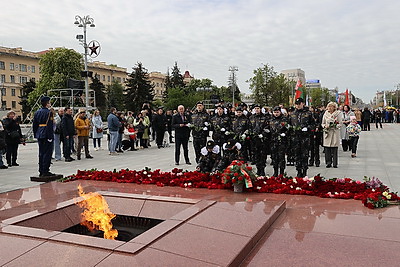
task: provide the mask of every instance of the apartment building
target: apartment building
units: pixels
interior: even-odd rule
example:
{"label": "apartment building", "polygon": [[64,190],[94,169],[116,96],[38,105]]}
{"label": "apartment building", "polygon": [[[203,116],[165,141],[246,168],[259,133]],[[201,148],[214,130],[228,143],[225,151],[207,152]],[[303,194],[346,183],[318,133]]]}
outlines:
{"label": "apartment building", "polygon": [[36,53],[22,50],[22,48],[12,48],[0,47],[0,77],[1,99],[1,109],[14,109],[20,116],[20,111],[21,107],[19,103],[20,101],[21,91],[22,85],[31,79],[38,82],[40,76],[39,69],[39,53]]}

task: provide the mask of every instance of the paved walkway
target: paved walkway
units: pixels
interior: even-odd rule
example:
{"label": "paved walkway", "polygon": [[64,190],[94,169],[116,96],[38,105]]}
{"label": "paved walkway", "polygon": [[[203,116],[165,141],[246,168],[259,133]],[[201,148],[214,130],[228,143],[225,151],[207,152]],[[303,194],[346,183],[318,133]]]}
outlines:
{"label": "paved walkway", "polygon": [[[321,152],[321,167],[310,167],[308,175],[315,175],[319,173],[323,176],[328,178],[339,177],[346,177],[361,180],[366,176],[370,177],[374,176],[379,178],[394,191],[400,191],[400,176],[398,173],[400,166],[400,139],[399,135],[400,131],[400,124],[383,124],[384,128],[379,130],[372,127],[370,132],[362,132],[359,143],[357,158],[350,158],[350,152],[343,152],[339,147],[339,168],[325,168],[323,155]],[[84,159],[68,163],[61,161],[54,161],[50,171],[60,173],[66,176],[75,173],[80,169],[91,169],[93,168],[107,170],[120,169],[126,168],[133,169],[142,169],[147,166],[153,169],[160,169],[164,171],[169,171],[175,167],[174,162],[174,144],[167,148],[159,149],[154,145],[149,149],[137,151],[129,151],[117,156],[108,156],[108,150],[94,151],[90,141],[90,150],[94,159]],[[37,174],[38,165],[37,164],[38,160],[37,156],[38,150],[36,143],[32,143],[25,146],[20,146],[18,159],[19,167],[12,167],[6,170],[0,170],[0,193],[22,188],[28,188],[39,183],[30,181],[30,176]],[[179,166],[184,169],[191,170],[195,170],[194,155],[192,143],[189,143],[192,165],[187,165],[183,164]],[[296,172],[294,167],[288,166],[286,170],[289,175],[294,176]],[[268,164],[266,171],[267,175],[272,175],[272,169]],[[107,144],[104,139],[103,145]]]}

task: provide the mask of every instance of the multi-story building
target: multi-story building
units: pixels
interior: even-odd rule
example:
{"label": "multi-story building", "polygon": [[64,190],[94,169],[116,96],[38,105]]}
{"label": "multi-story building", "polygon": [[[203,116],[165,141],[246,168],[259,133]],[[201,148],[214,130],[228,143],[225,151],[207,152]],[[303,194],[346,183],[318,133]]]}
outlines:
{"label": "multi-story building", "polygon": [[305,73],[303,70],[299,69],[289,69],[287,70],[282,70],[281,73],[284,74],[285,78],[290,81],[295,81],[296,83],[299,79],[304,86],[306,84]]}
{"label": "multi-story building", "polygon": [[[18,115],[20,115],[21,105],[18,103],[22,100],[18,97],[23,93],[21,91],[23,84],[30,80],[37,81],[40,79],[40,74],[39,63],[40,55],[45,53],[51,49],[39,52],[32,52],[23,50],[19,47],[15,48],[0,47],[0,74],[1,106],[0,108],[8,110],[12,109],[15,110]],[[124,85],[127,78],[127,69],[113,65],[107,65],[106,63],[96,61],[88,63],[88,70],[93,72],[104,85],[109,85],[114,81],[118,81]],[[63,88],[54,88],[58,90]]]}
{"label": "multi-story building", "polygon": [[150,72],[149,75],[149,79],[151,83],[154,87],[154,99],[162,99],[165,91],[166,89],[166,74],[162,74],[161,72]]}
{"label": "multi-story building", "polygon": [[20,98],[22,85],[31,79],[38,82],[40,76],[39,69],[39,53],[36,53],[22,50],[22,48],[12,48],[0,47],[0,77],[1,99],[1,109],[14,109],[19,115],[21,107],[19,103],[21,100]]}

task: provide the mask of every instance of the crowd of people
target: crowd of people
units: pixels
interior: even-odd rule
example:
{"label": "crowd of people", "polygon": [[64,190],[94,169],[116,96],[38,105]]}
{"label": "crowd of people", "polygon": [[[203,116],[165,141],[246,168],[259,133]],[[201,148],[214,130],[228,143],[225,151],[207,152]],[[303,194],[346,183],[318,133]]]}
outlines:
{"label": "crowd of people", "polygon": [[[98,109],[91,113],[81,107],[75,115],[71,107],[60,108],[56,111],[52,109],[48,97],[43,97],[42,102],[42,109],[36,112],[33,124],[33,130],[39,144],[39,175],[44,176],[54,175],[49,171],[51,160],[69,162],[82,159],[83,152],[86,159],[92,159],[89,149],[89,139],[92,138],[94,151],[103,150],[102,139],[106,135],[109,155],[114,156],[126,152],[149,148],[153,139],[159,150],[175,142],[175,164],[180,165],[180,151],[182,146],[186,164],[191,164],[188,149],[189,140],[191,136],[195,153],[196,169],[203,172],[223,171],[233,160],[237,159],[249,162],[255,165],[259,176],[264,176],[268,156],[270,156],[275,176],[284,173],[286,166],[295,166],[298,177],[305,177],[309,166],[320,166],[321,146],[325,155],[326,168],[338,168],[338,149],[341,144],[343,151],[351,151],[351,157],[357,157],[357,146],[361,130],[370,130],[370,124],[374,123],[382,128],[382,122],[400,122],[397,110],[378,110],[371,111],[367,108],[353,110],[347,105],[339,106],[331,101],[325,108],[306,107],[303,99],[299,98],[295,101],[295,107],[287,109],[281,105],[273,108],[263,107],[256,104],[249,107],[243,103],[236,107],[225,105],[222,100],[215,106],[215,110],[206,110],[200,100],[193,111],[181,105],[175,110],[164,111],[163,106],[153,111],[148,103],[143,104],[141,111],[136,114],[131,111],[123,112],[111,107],[105,123]],[[19,125],[20,121],[13,111],[9,111],[6,118],[0,124],[0,169],[18,166],[17,157],[19,144],[26,144]],[[5,154],[7,163],[3,163],[2,154]]]}

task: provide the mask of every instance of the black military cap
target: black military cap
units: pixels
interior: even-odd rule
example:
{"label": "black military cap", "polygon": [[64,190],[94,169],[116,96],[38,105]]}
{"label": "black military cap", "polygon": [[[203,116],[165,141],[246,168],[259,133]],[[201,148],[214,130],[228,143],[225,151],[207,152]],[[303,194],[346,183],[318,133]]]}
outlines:
{"label": "black military cap", "polygon": [[43,96],[40,101],[41,101],[41,103],[49,102],[50,101],[50,97],[46,96]]}
{"label": "black military cap", "polygon": [[215,146],[215,142],[213,140],[209,140],[208,142],[207,140],[206,147],[207,149],[211,149]]}
{"label": "black military cap", "polygon": [[243,102],[240,104],[240,106],[245,107],[247,107],[247,104]]}
{"label": "black military cap", "polygon": [[273,109],[273,111],[281,111],[281,108],[279,106],[275,106]]}
{"label": "black military cap", "polygon": [[257,108],[261,108],[261,105],[259,104],[254,104],[253,107],[254,108],[259,107]]}
{"label": "black military cap", "polygon": [[222,108],[224,107],[220,104],[216,104],[215,107],[216,108]]}
{"label": "black military cap", "polygon": [[305,103],[304,99],[300,97],[296,99],[295,104]]}
{"label": "black military cap", "polygon": [[203,102],[204,101],[199,101],[195,104],[198,105],[199,104],[204,105]]}
{"label": "black military cap", "polygon": [[242,106],[241,108],[240,106],[236,108],[236,111],[243,111]]}

